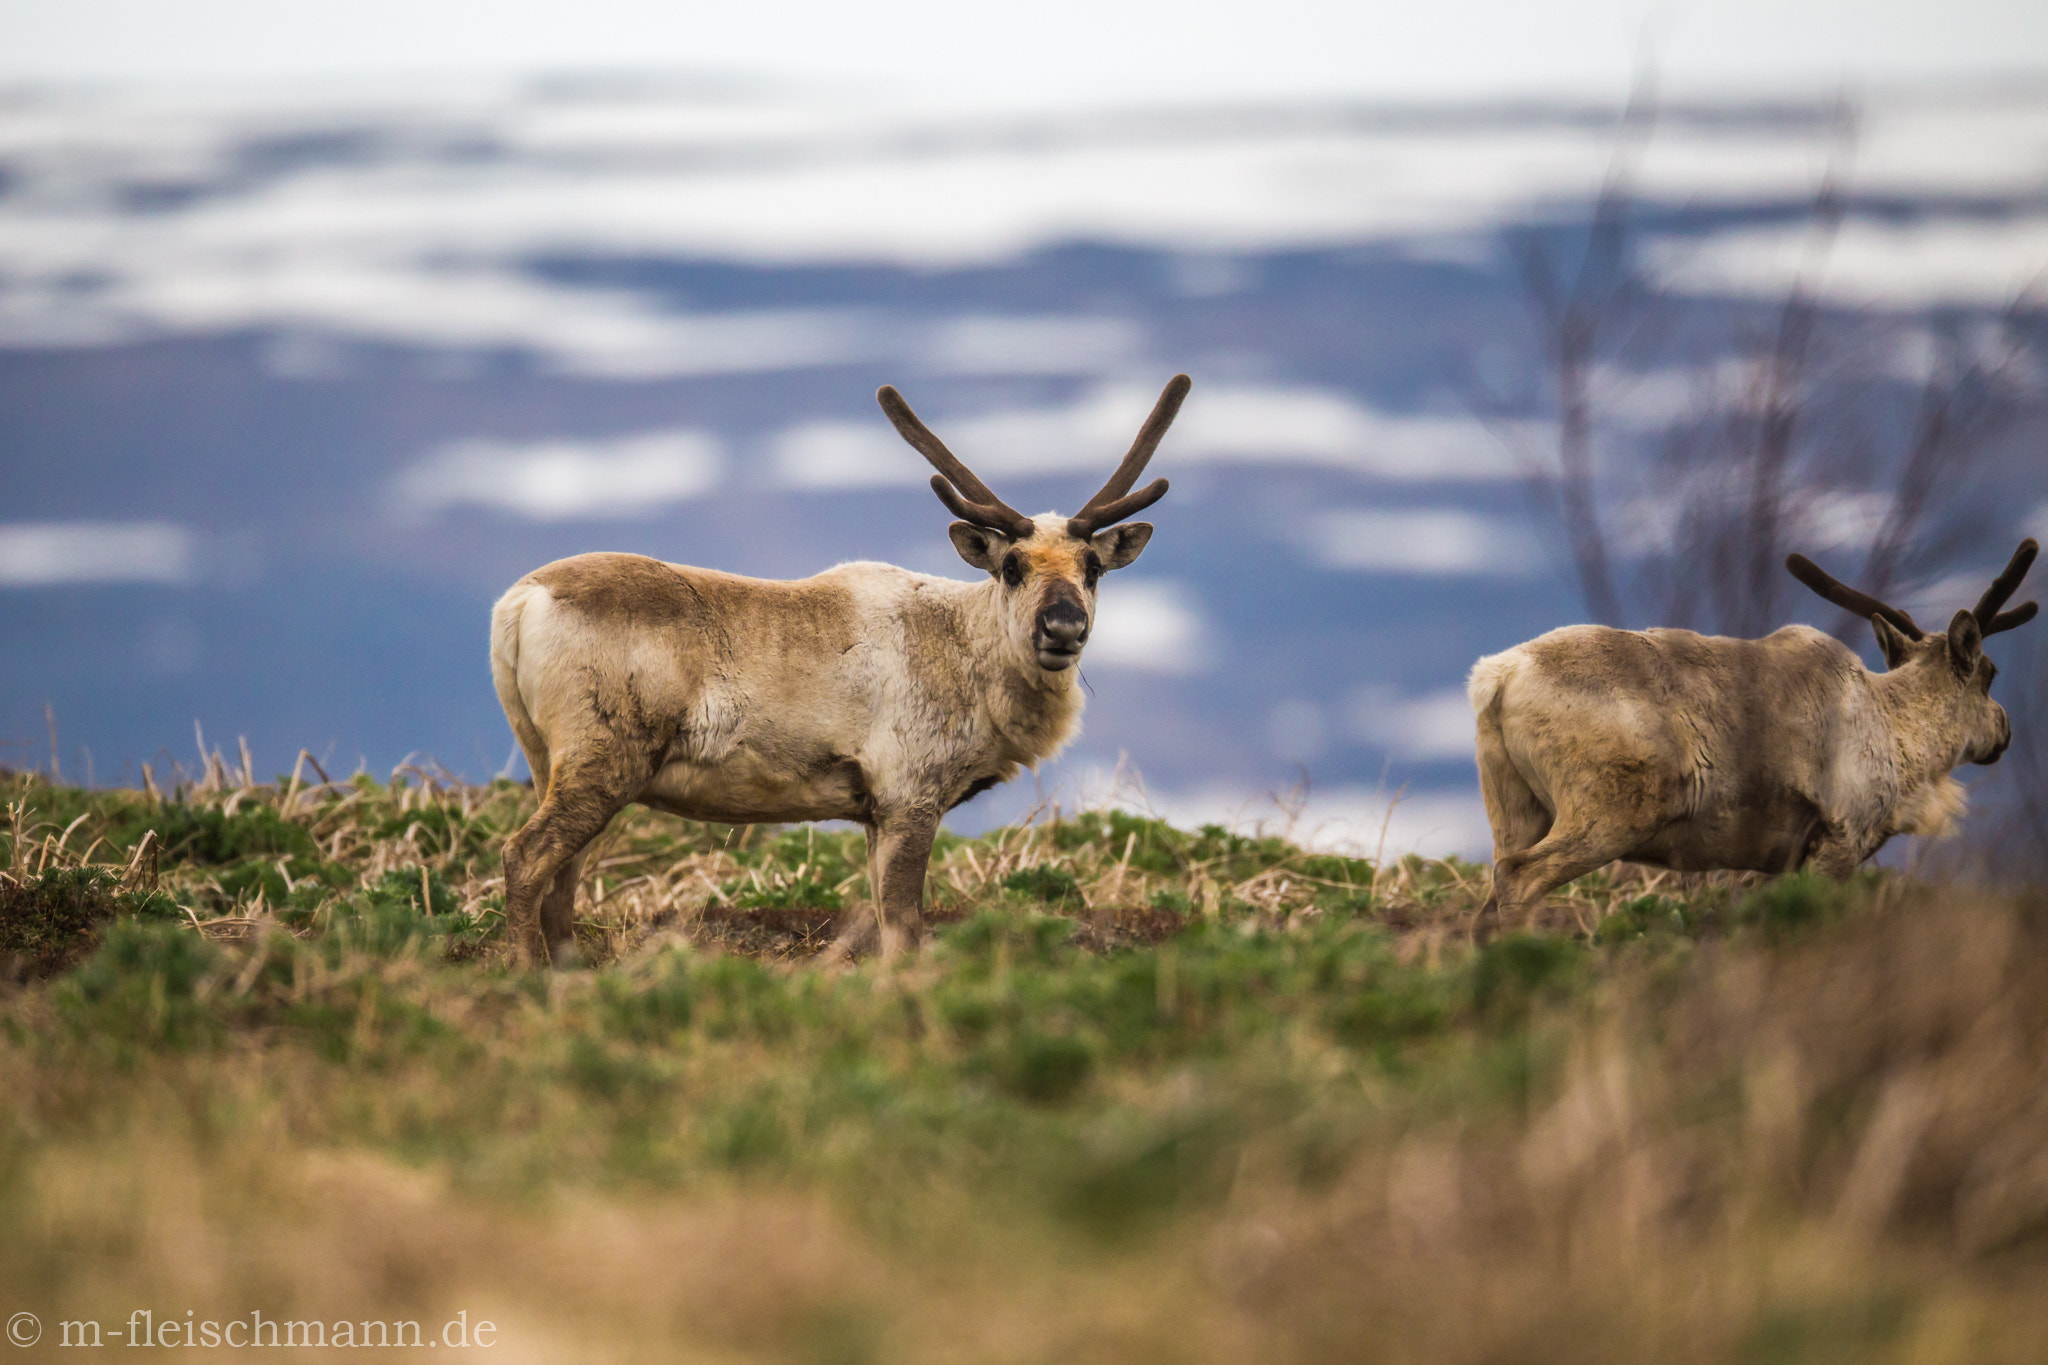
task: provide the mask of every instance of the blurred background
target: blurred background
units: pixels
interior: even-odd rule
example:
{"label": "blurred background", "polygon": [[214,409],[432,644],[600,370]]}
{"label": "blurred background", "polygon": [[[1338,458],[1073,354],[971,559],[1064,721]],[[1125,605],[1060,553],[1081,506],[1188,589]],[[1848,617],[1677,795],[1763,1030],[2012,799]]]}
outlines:
{"label": "blurred background", "polygon": [[[2023,534],[2048,535],[2048,6],[2000,0],[1679,4],[1470,0],[1436,5],[870,4],[241,3],[237,0],[0,2],[0,763],[109,784],[199,769],[201,742],[269,777],[307,748],[331,771],[432,760],[471,778],[522,771],[488,682],[487,614],[498,592],[547,559],[603,548],[782,578],[865,557],[965,579],[920,463],[877,412],[873,389],[890,382],[1010,503],[1072,510],[1105,478],[1169,375],[1189,371],[1196,389],[1153,467],[1174,481],[1146,557],[1104,583],[1085,735],[1045,770],[953,814],[963,830],[1006,821],[1039,800],[1121,797],[1182,821],[1262,822],[1326,844],[1485,854],[1462,677],[1475,657],[1580,619],[1758,634],[1793,619],[1836,630],[1875,662],[1868,631],[1804,592],[1777,566],[1792,548],[1938,626],[1974,599]],[[2006,763],[1979,776],[1974,830],[2048,859],[2048,626],[1993,642],[2018,740]]]}

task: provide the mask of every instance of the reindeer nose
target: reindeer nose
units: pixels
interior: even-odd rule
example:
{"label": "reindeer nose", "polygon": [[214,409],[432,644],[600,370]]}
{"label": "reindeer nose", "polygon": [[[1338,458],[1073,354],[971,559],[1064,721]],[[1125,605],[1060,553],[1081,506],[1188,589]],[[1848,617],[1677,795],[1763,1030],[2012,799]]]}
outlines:
{"label": "reindeer nose", "polygon": [[1078,650],[1085,641],[1089,630],[1089,622],[1086,612],[1076,604],[1060,601],[1048,605],[1039,615],[1037,625],[1043,644],[1057,651],[1066,652]]}
{"label": "reindeer nose", "polygon": [[2012,738],[2009,716],[2001,707],[1998,715],[1999,725],[1999,735],[1995,746],[1989,756],[1979,761],[1986,765],[1996,763],[2011,744]]}

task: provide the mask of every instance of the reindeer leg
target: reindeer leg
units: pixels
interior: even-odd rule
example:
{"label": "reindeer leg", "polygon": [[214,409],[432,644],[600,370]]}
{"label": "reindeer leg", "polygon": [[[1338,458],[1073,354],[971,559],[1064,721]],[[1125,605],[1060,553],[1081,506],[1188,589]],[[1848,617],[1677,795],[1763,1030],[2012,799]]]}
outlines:
{"label": "reindeer leg", "polygon": [[542,932],[551,961],[558,966],[573,965],[578,955],[574,935],[574,901],[588,847],[568,860],[555,875],[541,900],[539,912]]}
{"label": "reindeer leg", "polygon": [[1500,878],[1499,867],[1497,861],[1490,877],[1492,885],[1474,920],[1471,932],[1472,942],[1483,947],[1499,934]]}
{"label": "reindeer leg", "polygon": [[1489,902],[1501,916],[1514,915],[1528,928],[1543,898],[1558,887],[1628,854],[1640,841],[1632,830],[1590,821],[1574,821],[1562,812],[1550,831],[1532,847],[1497,858],[1493,873],[1493,894]]}
{"label": "reindeer leg", "polygon": [[915,947],[923,940],[922,893],[939,816],[935,810],[913,809],[882,814],[868,829],[869,874],[873,903],[852,908],[843,920],[840,934],[826,956],[829,961],[844,964],[865,953],[878,951],[885,962],[905,947]]}
{"label": "reindeer leg", "polygon": [[882,839],[878,826],[870,823],[865,825],[868,879],[870,892],[870,902],[848,907],[840,919],[839,930],[834,942],[823,955],[823,960],[830,964],[849,965],[858,958],[872,953],[880,947],[882,914],[881,895],[882,879],[879,857]]}
{"label": "reindeer leg", "polygon": [[879,843],[870,843],[881,875],[876,894],[881,910],[881,952],[885,962],[901,948],[918,946],[923,938],[922,900],[931,851],[940,819],[936,808],[913,808],[882,817]]}
{"label": "reindeer leg", "polygon": [[932,862],[932,839],[938,838],[938,809],[889,811],[868,827],[868,885],[875,892],[870,905],[855,905],[840,922],[840,935],[825,954],[826,961],[844,964],[867,952],[879,952],[884,962],[924,941],[924,875]]}
{"label": "reindeer leg", "polygon": [[1549,833],[1553,816],[1514,765],[1508,753],[1496,714],[1490,713],[1479,719],[1477,750],[1482,795],[1494,838],[1493,865],[1488,896],[1478,913],[1473,926],[1473,941],[1483,944],[1498,934],[1503,883],[1503,867],[1508,860],[1539,843]]}
{"label": "reindeer leg", "polygon": [[[552,773],[546,796],[533,817],[507,840],[504,851],[508,931],[519,962],[528,967],[549,965],[556,942],[572,948],[571,926],[577,862],[581,853],[629,801],[628,791],[638,786],[618,781],[616,775],[594,767]],[[550,902],[545,926],[543,920],[543,898]],[[566,883],[556,882],[566,872]]]}
{"label": "reindeer leg", "polygon": [[1864,861],[1865,855],[1845,837],[1833,832],[1824,832],[1814,842],[1810,853],[1802,864],[1836,880],[1847,880]]}

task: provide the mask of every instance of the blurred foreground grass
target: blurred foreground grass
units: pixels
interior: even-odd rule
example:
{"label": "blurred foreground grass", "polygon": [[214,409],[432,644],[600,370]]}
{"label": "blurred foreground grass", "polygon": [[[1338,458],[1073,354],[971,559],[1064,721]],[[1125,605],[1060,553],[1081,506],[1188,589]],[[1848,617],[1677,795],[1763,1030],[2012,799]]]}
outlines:
{"label": "blurred foreground grass", "polygon": [[1467,933],[1486,875],[1471,864],[1345,859],[1215,829],[1189,833],[1116,811],[1060,815],[938,847],[930,889],[934,942],[910,963],[829,974],[804,963],[865,891],[857,833],[694,826],[631,812],[588,859],[581,932],[590,970],[524,977],[503,966],[497,846],[532,806],[526,789],[433,781],[237,784],[222,771],[171,798],[7,780],[0,844],[0,1228],[1,1308],[57,1319],[201,1318],[496,1320],[501,1353],[534,1359],[880,1361],[2042,1361],[2048,1339],[2048,902],[1892,881],[1685,882],[1615,868],[1552,900],[1545,923],[1476,950]]}

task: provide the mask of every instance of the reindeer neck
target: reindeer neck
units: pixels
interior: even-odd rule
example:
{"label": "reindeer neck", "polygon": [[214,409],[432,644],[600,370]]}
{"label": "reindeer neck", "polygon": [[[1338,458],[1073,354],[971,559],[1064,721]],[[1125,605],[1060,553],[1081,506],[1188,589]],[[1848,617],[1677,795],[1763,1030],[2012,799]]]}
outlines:
{"label": "reindeer neck", "polygon": [[983,682],[982,697],[986,715],[1018,763],[1034,764],[1058,751],[1074,731],[1084,702],[1077,667],[1054,673],[1040,668],[1028,647],[1012,640],[1003,624],[999,586],[992,580],[963,586],[961,608],[970,625],[966,634],[979,651],[976,672]]}
{"label": "reindeer neck", "polygon": [[1944,721],[1949,702],[1941,683],[1925,667],[1912,666],[1870,675],[1873,691],[1886,718],[1893,758],[1901,781],[1910,787],[1939,780],[1955,767],[1959,746]]}

